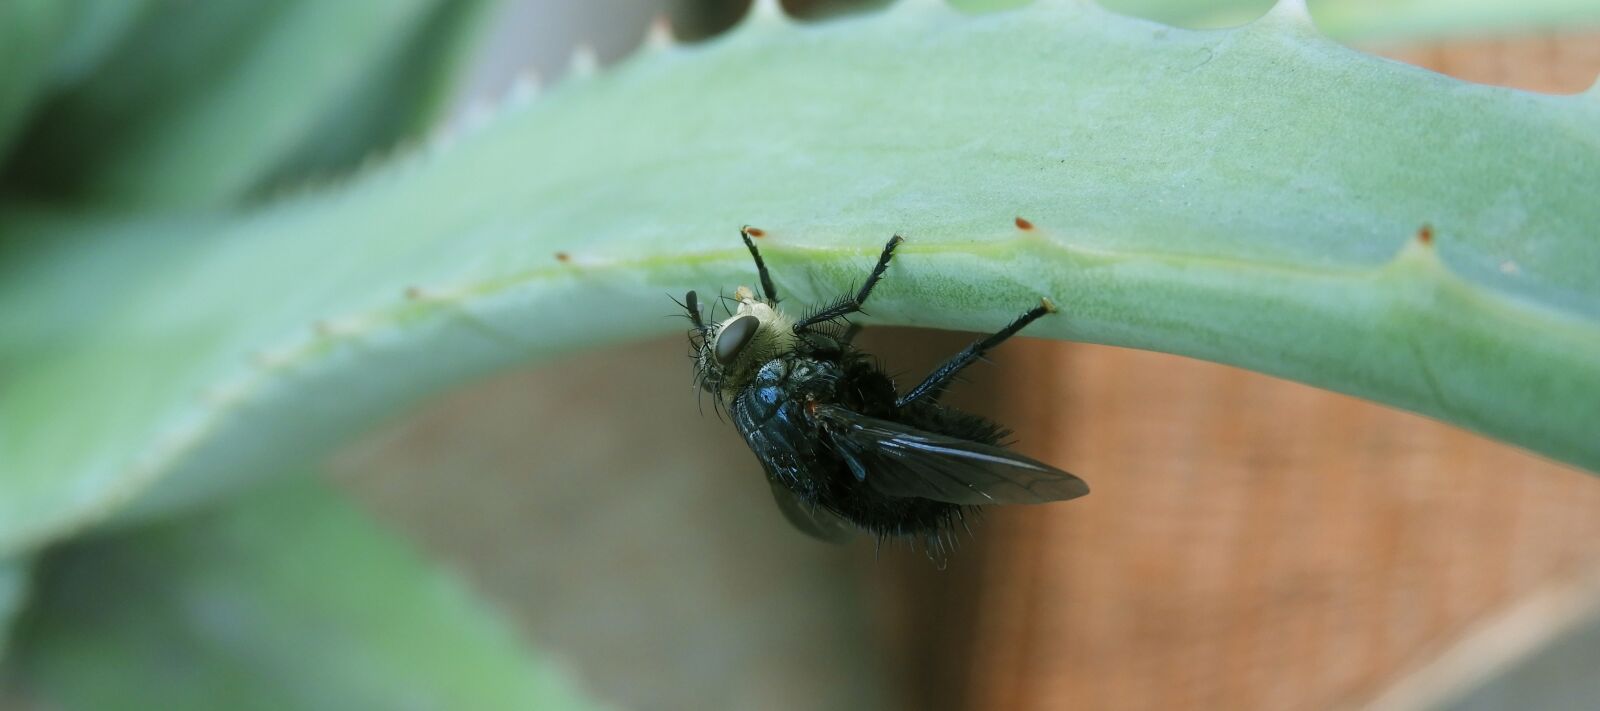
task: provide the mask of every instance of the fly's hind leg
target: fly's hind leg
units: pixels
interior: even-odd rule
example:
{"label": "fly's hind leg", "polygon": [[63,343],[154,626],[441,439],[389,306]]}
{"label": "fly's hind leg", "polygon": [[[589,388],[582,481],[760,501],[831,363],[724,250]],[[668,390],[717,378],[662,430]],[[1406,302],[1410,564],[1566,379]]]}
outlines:
{"label": "fly's hind leg", "polygon": [[935,370],[923,381],[897,401],[896,406],[903,407],[919,400],[936,401],[950,382],[963,369],[1040,317],[1057,311],[1055,306],[1047,297],[1036,307],[1026,312],[1000,331],[974,342]]}
{"label": "fly's hind leg", "polygon": [[874,288],[885,274],[897,246],[905,240],[900,235],[894,235],[886,244],[881,253],[877,263],[866,280],[855,295],[844,299],[831,306],[819,310],[796,322],[793,327],[794,333],[801,333],[813,325],[826,322],[845,315],[860,312],[864,303]]}

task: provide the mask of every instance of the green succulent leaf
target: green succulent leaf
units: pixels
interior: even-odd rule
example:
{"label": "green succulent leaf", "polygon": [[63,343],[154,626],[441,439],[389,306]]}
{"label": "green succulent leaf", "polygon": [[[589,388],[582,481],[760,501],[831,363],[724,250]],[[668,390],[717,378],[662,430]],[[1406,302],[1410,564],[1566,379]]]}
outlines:
{"label": "green succulent leaf", "polygon": [[1588,0],[1538,0],[1522,3],[1497,0],[1405,0],[1390,3],[1384,0],[1311,0],[1311,9],[1319,27],[1334,37],[1365,41],[1416,41],[1424,38],[1498,35],[1552,31],[1579,31],[1600,27],[1600,8]]}
{"label": "green succulent leaf", "polygon": [[454,41],[453,33],[472,31],[486,1],[392,0],[231,2],[159,2],[99,66],[48,106],[10,170],[12,182],[58,199],[149,208],[207,206],[232,202],[269,183],[354,164],[437,111],[441,69],[453,67],[471,43]]}
{"label": "green succulent leaf", "polygon": [[51,555],[41,579],[38,602],[21,627],[15,660],[25,683],[42,699],[70,709],[543,709],[584,708],[565,681],[525,652],[506,623],[492,614],[451,575],[431,567],[312,477],[301,477],[225,508],[111,539],[88,542]]}
{"label": "green succulent leaf", "polygon": [[[1417,40],[1421,38],[1512,33],[1554,29],[1571,30],[1600,26],[1600,9],[1588,0],[1531,0],[1527,2],[1507,2],[1503,0],[1308,0],[1309,10],[1320,30],[1341,40],[1366,41],[1393,39]],[[1188,27],[1224,27],[1242,24],[1263,14],[1273,4],[1271,0],[1222,0],[1200,3],[1183,0],[1099,0],[1100,5],[1112,11]],[[963,4],[1023,4],[1027,0],[955,0]]]}
{"label": "green succulent leaf", "polygon": [[879,14],[797,28],[763,5],[735,33],[700,46],[648,50],[596,78],[571,80],[537,101],[517,96],[479,130],[442,136],[417,153],[330,190],[307,193],[246,215],[116,222],[12,208],[0,218],[0,367],[13,376],[0,410],[0,547],[20,551],[115,515],[132,521],[219,495],[316,459],[375,421],[451,384],[536,357],[681,330],[668,296],[751,283],[751,266],[735,231],[746,222],[767,230],[761,244],[789,307],[833,297],[858,280],[891,233],[909,238],[870,305],[876,322],[990,331],[1047,296],[1064,311],[1029,328],[1029,334],[1168,351],[1228,363],[1422,412],[1590,469],[1600,469],[1600,207],[1600,100],[1476,86],[1359,53],[1319,36],[1293,3],[1241,29],[1184,31],[1061,1],[973,17],[931,0],[905,1]]}

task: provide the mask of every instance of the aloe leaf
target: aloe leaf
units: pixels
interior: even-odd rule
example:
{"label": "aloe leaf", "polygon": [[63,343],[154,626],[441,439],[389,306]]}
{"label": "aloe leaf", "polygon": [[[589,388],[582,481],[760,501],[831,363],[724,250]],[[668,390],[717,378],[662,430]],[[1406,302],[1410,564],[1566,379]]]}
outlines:
{"label": "aloe leaf", "polygon": [[1589,0],[1536,0],[1525,3],[1505,2],[1501,0],[1406,0],[1399,2],[1387,2],[1383,0],[1313,0],[1311,9],[1319,27],[1333,36],[1366,41],[1416,41],[1423,38],[1496,35],[1557,30],[1571,32],[1600,27],[1600,6]]}
{"label": "aloe leaf", "polygon": [[0,404],[0,542],[21,550],[118,513],[128,521],[204,500],[318,457],[380,418],[450,384],[532,358],[681,330],[666,295],[750,283],[750,264],[734,230],[755,222],[781,291],[793,306],[833,297],[859,278],[890,233],[910,238],[870,308],[876,322],[986,331],[1050,296],[1065,312],[1029,327],[1029,334],[1168,351],[1228,363],[1422,412],[1590,469],[1600,469],[1600,200],[1600,101],[1472,85],[1349,50],[1315,33],[1291,4],[1242,29],[1193,33],[1059,1],[970,17],[933,2],[905,2],[882,13],[798,29],[765,10],[714,43],[645,53],[604,76],[570,83],[535,102],[513,101],[490,123],[327,192],[312,192],[242,217],[116,222],[9,209],[0,231],[15,246],[0,270],[0,363],[14,378]]}
{"label": "aloe leaf", "polygon": [[23,678],[41,698],[70,709],[160,708],[165,709],[549,709],[583,708],[565,681],[522,649],[509,628],[449,574],[431,567],[312,477],[300,477],[217,511],[118,537],[85,543],[52,555],[43,567],[37,604],[19,630],[14,657]]}
{"label": "aloe leaf", "polygon": [[[365,108],[358,100],[375,85],[374,75],[403,60],[408,41],[422,42],[437,0],[358,0],[354,2],[287,0],[280,2],[160,3],[97,72],[49,106],[11,170],[13,180],[35,192],[101,203],[167,207],[210,205],[238,199],[283,167],[284,158],[299,146],[339,137],[326,133],[329,126],[360,125],[363,120],[392,123],[402,107],[391,102]],[[393,138],[382,132],[363,149]],[[332,116],[351,116],[345,124],[329,123]],[[418,82],[424,94],[433,87],[431,81]]]}
{"label": "aloe leaf", "polygon": [[[1556,29],[1569,31],[1600,27],[1600,6],[1589,0],[1529,0],[1523,3],[1494,0],[1309,0],[1309,8],[1318,28],[1333,38],[1360,42],[1400,40],[1541,31]],[[1184,0],[1098,0],[1097,4],[1114,12],[1190,28],[1215,28],[1242,25],[1264,14],[1273,5],[1272,0],[1216,0],[1200,3]],[[1027,4],[1028,0],[952,0],[953,4],[971,10],[1011,8]]]}

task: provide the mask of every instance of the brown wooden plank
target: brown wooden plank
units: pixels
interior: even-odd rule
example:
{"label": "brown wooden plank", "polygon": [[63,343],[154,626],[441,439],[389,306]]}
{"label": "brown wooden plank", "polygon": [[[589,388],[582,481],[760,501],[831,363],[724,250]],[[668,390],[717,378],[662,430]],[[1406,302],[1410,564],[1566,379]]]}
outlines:
{"label": "brown wooden plank", "polygon": [[1399,673],[1424,661],[1473,620],[1546,581],[1600,561],[1600,484],[1592,477],[1430,420],[1240,370],[1159,354],[1091,346],[1031,343],[1025,358],[1045,362],[1011,371],[1053,368],[1065,373],[1059,402],[1015,392],[1009,422],[1032,423],[1023,434],[1034,453],[1088,476],[1096,492],[1082,502],[994,512],[978,541],[992,552],[978,590],[971,650],[967,708],[1321,708],[1368,697]]}

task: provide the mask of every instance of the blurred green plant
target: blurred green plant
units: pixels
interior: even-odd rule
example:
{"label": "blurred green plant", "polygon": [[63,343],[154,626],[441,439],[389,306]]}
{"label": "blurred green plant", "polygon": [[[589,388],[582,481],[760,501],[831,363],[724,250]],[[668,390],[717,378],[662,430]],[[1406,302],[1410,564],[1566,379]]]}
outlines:
{"label": "blurred green plant", "polygon": [[64,708],[119,708],[136,698],[138,707],[173,710],[230,708],[293,709],[582,709],[566,681],[526,660],[511,628],[485,612],[456,579],[430,568],[309,476],[272,486],[215,511],[119,537],[93,541],[62,553],[38,583],[38,604],[21,640],[26,653],[19,658],[23,673]]}
{"label": "blurred green plant", "polygon": [[[0,559],[0,620],[31,598],[15,658],[25,683],[76,708],[114,708],[170,662],[161,635],[185,635],[224,658],[168,688],[169,701],[220,706],[236,692],[305,705],[295,649],[314,646],[338,700],[386,699],[362,674],[412,674],[448,702],[525,707],[547,687],[485,681],[477,698],[453,695],[449,668],[425,672],[431,652],[367,626],[350,601],[442,578],[394,552],[318,487],[264,495],[246,485],[304,470],[371,423],[451,384],[533,358],[676,330],[665,295],[749,281],[738,225],[761,225],[780,290],[800,301],[835,293],[855,278],[891,232],[911,239],[873,303],[877,322],[981,329],[1049,295],[1067,309],[1029,333],[1163,350],[1231,363],[1414,410],[1600,471],[1600,203],[1600,91],[1560,98],[1475,86],[1358,53],[1316,33],[1301,5],[1288,1],[1244,28],[1197,32],[1114,15],[1074,2],[1045,0],[1005,13],[963,15],[934,0],[905,0],[881,12],[798,28],[766,4],[727,36],[689,47],[656,41],[610,72],[567,78],[546,97],[517,91],[490,115],[475,115],[360,171],[361,159],[433,124],[486,14],[480,4],[439,1],[144,3],[13,2],[0,9],[0,146],[10,145],[0,231]],[[1400,3],[1398,25],[1350,10],[1337,26],[1344,37],[1409,36],[1600,19],[1588,3],[1477,1],[1467,13],[1437,2]],[[484,612],[452,645],[496,675],[531,669],[507,643],[472,633],[493,626]],[[468,615],[456,593],[395,598],[394,623],[452,624]],[[97,538],[53,555],[35,595],[24,595],[24,558],[93,530]],[[328,641],[265,621],[345,617],[359,624]],[[1180,3],[1142,3],[1151,14],[1216,25],[1246,2],[1197,18]],[[214,628],[207,602],[236,608],[240,629]],[[360,575],[339,575],[337,559],[389,559]],[[94,591],[132,585],[136,601],[96,601]],[[291,565],[280,547],[316,553]],[[287,533],[325,519],[312,538]],[[131,527],[189,511],[150,530]]]}

